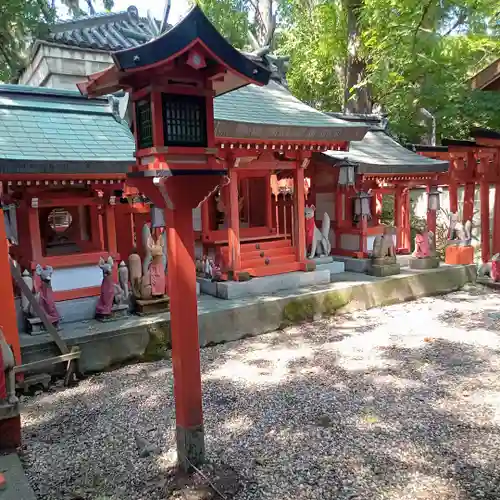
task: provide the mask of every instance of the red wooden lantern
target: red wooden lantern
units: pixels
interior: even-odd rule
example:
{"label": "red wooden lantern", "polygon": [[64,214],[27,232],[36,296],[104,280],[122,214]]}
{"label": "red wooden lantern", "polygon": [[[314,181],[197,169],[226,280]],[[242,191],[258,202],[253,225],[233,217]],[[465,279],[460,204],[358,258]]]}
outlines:
{"label": "red wooden lantern", "polygon": [[204,449],[195,267],[194,262],[194,240],[192,211],[223,182],[226,170],[218,160],[215,145],[213,102],[215,96],[252,83],[260,85],[268,84],[269,71],[253,62],[231,46],[217,31],[198,7],[194,7],[178,25],[149,43],[113,54],[114,65],[105,71],[91,76],[89,81],[78,86],[83,94],[97,96],[124,89],[130,92],[133,105],[133,124],[136,143],[136,162],[129,175],[129,181],[159,209],[164,209],[167,228],[168,264],[168,287],[170,294],[172,353],[176,407],[178,453],[181,464],[186,469],[203,461]]}

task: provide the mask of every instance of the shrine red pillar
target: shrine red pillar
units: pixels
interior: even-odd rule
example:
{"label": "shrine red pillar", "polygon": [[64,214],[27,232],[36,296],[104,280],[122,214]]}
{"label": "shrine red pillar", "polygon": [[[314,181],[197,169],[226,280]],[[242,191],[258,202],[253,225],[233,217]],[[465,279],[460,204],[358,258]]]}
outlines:
{"label": "shrine red pillar", "polygon": [[[6,342],[12,348],[17,364],[21,364],[21,355],[13,288],[11,279],[4,279],[7,277],[11,277],[8,245],[3,210],[0,209],[0,274],[5,278],[0,280],[0,299],[2,306],[2,311],[0,317],[0,327],[3,331]],[[14,408],[9,412],[9,418],[3,418],[0,414],[0,451],[14,449],[21,445],[21,422],[18,409]],[[6,397],[6,382],[4,373],[2,356],[0,351],[0,405]]]}
{"label": "shrine red pillar", "polygon": [[229,191],[228,196],[228,203],[226,203],[226,212],[229,216],[228,233],[229,262],[229,266],[233,273],[233,279],[237,279],[238,273],[241,269],[240,229],[240,218],[238,188],[238,174],[236,168],[229,168],[229,177],[230,181],[227,187]]}
{"label": "shrine red pillar", "polygon": [[394,208],[394,222],[396,229],[396,250],[401,249],[403,245],[403,189],[399,186],[395,189]]}
{"label": "shrine red pillar", "polygon": [[[168,289],[170,293],[170,324],[172,343],[172,360],[174,379],[174,390],[176,409],[176,439],[180,462],[185,463],[186,459],[197,464],[203,461],[204,449],[201,378],[198,330],[198,319],[196,285],[196,272],[194,260],[194,237],[191,206],[187,205],[166,210],[168,259]],[[189,462],[186,468],[190,468]]]}
{"label": "shrine red pillar", "polygon": [[410,254],[411,251],[411,228],[410,223],[411,213],[410,192],[410,188],[405,188],[402,195],[402,234],[401,247]]}
{"label": "shrine red pillar", "polygon": [[481,258],[484,264],[490,260],[490,224],[489,201],[489,183],[481,179],[480,186],[480,209],[481,231]]}
{"label": "shrine red pillar", "polygon": [[[436,232],[436,225],[437,217],[436,210],[430,210],[428,205],[427,209],[427,229],[431,232],[435,234]],[[427,193],[428,194],[429,194],[431,187],[429,184],[426,189]],[[429,201],[427,197],[427,206],[428,204],[429,206]]]}
{"label": "shrine red pillar", "polygon": [[306,259],[305,250],[306,245],[305,228],[305,209],[304,186],[304,168],[298,160],[297,163],[297,168],[295,172],[294,199],[296,225],[296,238],[295,243],[296,249],[296,257],[298,262],[305,263]]}
{"label": "shrine red pillar", "polygon": [[493,217],[493,234],[492,251],[493,255],[500,253],[500,183],[495,184],[494,214]]}

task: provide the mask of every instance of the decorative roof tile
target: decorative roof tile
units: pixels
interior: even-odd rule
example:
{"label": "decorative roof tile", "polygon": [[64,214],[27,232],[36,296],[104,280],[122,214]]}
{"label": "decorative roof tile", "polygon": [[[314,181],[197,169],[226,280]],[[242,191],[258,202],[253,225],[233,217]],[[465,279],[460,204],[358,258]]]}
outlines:
{"label": "decorative roof tile", "polygon": [[136,6],[130,6],[126,11],[117,13],[101,14],[56,23],[50,27],[49,32],[45,37],[46,40],[58,44],[102,51],[116,51],[139,46],[149,41],[158,34],[160,24],[156,21],[151,21],[147,18],[140,18]]}
{"label": "decorative roof tile", "polygon": [[113,113],[112,105],[108,99],[89,99],[81,97],[78,92],[13,85],[0,85],[0,163],[4,160],[41,160],[87,162],[102,162],[102,173],[107,173],[107,162],[121,163],[126,172],[126,166],[134,162],[134,140],[126,124],[119,122]]}

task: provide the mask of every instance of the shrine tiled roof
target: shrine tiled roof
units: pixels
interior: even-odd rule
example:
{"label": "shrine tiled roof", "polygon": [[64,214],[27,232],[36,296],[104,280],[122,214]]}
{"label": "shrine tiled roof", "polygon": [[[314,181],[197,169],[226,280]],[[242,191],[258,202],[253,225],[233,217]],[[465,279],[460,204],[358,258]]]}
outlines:
{"label": "shrine tiled roof", "polygon": [[146,18],[139,17],[138,10],[135,6],[131,6],[124,12],[101,14],[56,23],[50,26],[48,33],[44,36],[44,40],[62,45],[104,51],[115,51],[139,46],[151,40],[155,35],[155,22],[159,30],[158,21],[151,21]]}
{"label": "shrine tiled roof", "polygon": [[[40,163],[51,161],[56,162],[74,162],[74,168],[81,167],[84,173],[89,163],[101,165],[100,173],[111,173],[126,172],[127,166],[134,162],[134,142],[133,137],[127,126],[118,117],[110,98],[88,100],[80,96],[78,92],[16,85],[0,85],[0,172],[11,171],[16,168],[16,161],[36,161]],[[29,167],[22,168],[15,173],[30,173]]]}
{"label": "shrine tiled roof", "polygon": [[[354,141],[350,143],[349,152],[335,151],[328,151],[322,154],[336,161],[346,158],[359,165],[358,172],[366,174],[389,174],[436,173],[447,172],[449,162],[431,159],[415,153],[402,146],[387,134],[380,122],[371,120],[363,122],[357,119],[352,120],[357,123],[365,123],[370,129],[361,141]],[[338,114],[331,114],[337,117],[342,116]],[[348,121],[351,117],[344,116]]]}
{"label": "shrine tiled roof", "polygon": [[215,99],[214,110],[216,121],[215,135],[219,138],[226,137],[248,139],[267,139],[274,138],[283,140],[320,141],[338,142],[343,141],[361,140],[369,128],[365,124],[351,123],[316,110],[293,96],[285,87],[274,81],[270,81],[267,86],[259,87],[255,85],[250,85],[221,96]]}

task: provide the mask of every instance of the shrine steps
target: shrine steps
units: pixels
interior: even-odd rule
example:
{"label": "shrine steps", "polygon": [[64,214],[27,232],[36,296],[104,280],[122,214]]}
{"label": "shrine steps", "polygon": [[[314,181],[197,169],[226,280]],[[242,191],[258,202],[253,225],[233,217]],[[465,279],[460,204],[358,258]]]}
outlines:
{"label": "shrine steps", "polygon": [[[245,243],[240,245],[240,272],[248,273],[251,277],[261,277],[270,276],[297,271],[304,270],[302,265],[297,261],[295,248],[291,245],[291,240],[279,239],[272,241]],[[221,251],[223,258],[228,262],[229,252],[228,247],[222,247]]]}

